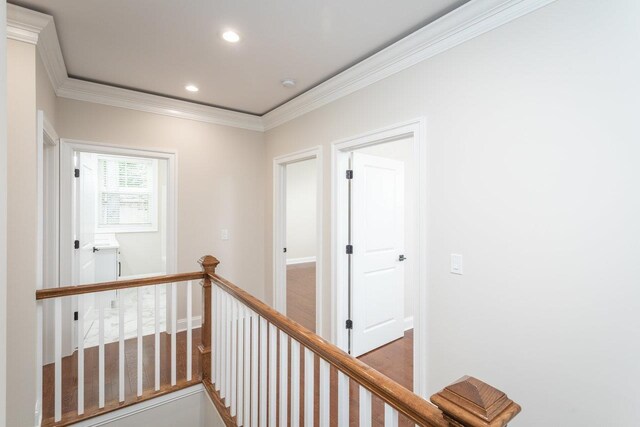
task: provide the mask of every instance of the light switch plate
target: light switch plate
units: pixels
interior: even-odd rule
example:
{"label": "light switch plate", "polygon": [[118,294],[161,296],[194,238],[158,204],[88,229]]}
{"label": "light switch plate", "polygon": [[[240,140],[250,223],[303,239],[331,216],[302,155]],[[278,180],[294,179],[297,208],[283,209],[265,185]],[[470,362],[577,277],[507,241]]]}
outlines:
{"label": "light switch plate", "polygon": [[229,230],[227,229],[222,229],[221,232],[221,240],[229,240]]}
{"label": "light switch plate", "polygon": [[462,255],[458,254],[451,254],[451,273],[454,274],[462,275],[463,273],[463,260]]}

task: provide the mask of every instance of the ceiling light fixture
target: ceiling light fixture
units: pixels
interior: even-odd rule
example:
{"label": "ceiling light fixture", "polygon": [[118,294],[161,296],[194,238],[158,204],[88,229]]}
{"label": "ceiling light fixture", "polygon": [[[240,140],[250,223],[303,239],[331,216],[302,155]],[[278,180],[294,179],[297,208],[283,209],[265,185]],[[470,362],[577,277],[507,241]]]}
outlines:
{"label": "ceiling light fixture", "polygon": [[283,79],[281,82],[282,86],[286,88],[291,88],[295,86],[296,85],[296,81],[293,79]]}
{"label": "ceiling light fixture", "polygon": [[185,89],[190,92],[197,92],[200,90],[194,85],[190,84],[186,86],[185,85]]}
{"label": "ceiling light fixture", "polygon": [[241,39],[240,38],[239,34],[233,31],[229,30],[230,31],[227,31],[222,34],[222,38],[226,41],[231,43],[235,43],[239,41]]}

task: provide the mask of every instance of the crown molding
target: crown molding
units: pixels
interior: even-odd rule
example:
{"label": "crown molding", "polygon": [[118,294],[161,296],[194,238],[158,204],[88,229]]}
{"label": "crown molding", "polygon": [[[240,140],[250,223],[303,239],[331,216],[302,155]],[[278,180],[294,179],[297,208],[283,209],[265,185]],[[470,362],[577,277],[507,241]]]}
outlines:
{"label": "crown molding", "polygon": [[36,45],[39,39],[39,35],[43,29],[54,20],[51,16],[37,12],[11,4],[7,4],[7,38]]}
{"label": "crown molding", "polygon": [[7,4],[7,37],[16,40],[36,44],[56,94],[60,97],[187,119],[257,131],[269,130],[388,77],[447,50],[549,4],[556,0],[473,0],[337,75],[262,116],[243,113],[96,83],[69,78],[61,51],[53,17],[11,4]]}
{"label": "crown molding", "polygon": [[473,0],[460,7],[337,75],[262,116],[265,130],[269,130],[350,94],[476,37],[551,3],[556,0]]}
{"label": "crown molding", "polygon": [[157,114],[180,118],[257,131],[263,131],[262,121],[259,116],[222,109],[145,93],[71,78],[67,78],[56,92],[58,96],[65,98],[124,108]]}

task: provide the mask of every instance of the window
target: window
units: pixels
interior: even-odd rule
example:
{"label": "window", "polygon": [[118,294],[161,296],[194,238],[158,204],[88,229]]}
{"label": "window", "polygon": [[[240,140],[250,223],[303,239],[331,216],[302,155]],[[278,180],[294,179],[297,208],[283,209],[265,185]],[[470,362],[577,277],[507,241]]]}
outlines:
{"label": "window", "polygon": [[98,155],[98,187],[97,232],[134,232],[157,231],[158,227],[157,212],[157,160],[153,159]]}

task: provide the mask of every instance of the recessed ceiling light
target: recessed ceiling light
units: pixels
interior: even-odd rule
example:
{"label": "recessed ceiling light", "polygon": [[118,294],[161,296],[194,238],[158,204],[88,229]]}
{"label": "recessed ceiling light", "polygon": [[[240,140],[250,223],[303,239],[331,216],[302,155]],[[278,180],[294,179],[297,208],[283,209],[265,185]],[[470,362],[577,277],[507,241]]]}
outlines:
{"label": "recessed ceiling light", "polygon": [[231,43],[235,43],[239,41],[241,39],[240,38],[239,34],[233,31],[230,30],[223,33],[222,36],[224,40]]}
{"label": "recessed ceiling light", "polygon": [[185,85],[185,89],[190,92],[198,92],[199,90],[199,88],[194,85],[190,84],[186,86]]}
{"label": "recessed ceiling light", "polygon": [[281,82],[282,86],[286,88],[291,88],[295,86],[296,82],[294,79],[283,79]]}

